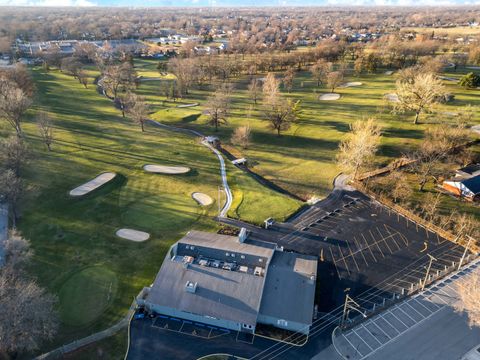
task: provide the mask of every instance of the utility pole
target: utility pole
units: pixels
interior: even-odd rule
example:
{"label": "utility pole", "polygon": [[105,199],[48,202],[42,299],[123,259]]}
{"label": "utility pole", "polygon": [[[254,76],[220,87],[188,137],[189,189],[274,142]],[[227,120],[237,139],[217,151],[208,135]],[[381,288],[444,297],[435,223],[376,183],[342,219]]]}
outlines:
{"label": "utility pole", "polygon": [[429,254],[426,255],[430,258],[429,264],[427,268],[427,269],[424,281],[423,281],[421,290],[423,291],[426,285],[427,281],[431,268],[432,263],[433,261],[437,261],[438,260],[431,255]]}
{"label": "utility pole", "polygon": [[346,294],[345,302],[344,304],[342,317],[341,322],[341,327],[343,327],[348,318],[348,315],[351,309],[352,310],[359,312],[365,319],[367,317],[364,312],[361,311],[361,306],[352,299],[349,295],[350,294]]}
{"label": "utility pole", "polygon": [[469,239],[459,263],[458,269],[459,271],[461,267],[463,263],[463,262],[468,250],[469,250],[470,245],[472,240],[474,240],[471,236],[467,235],[467,236]]}

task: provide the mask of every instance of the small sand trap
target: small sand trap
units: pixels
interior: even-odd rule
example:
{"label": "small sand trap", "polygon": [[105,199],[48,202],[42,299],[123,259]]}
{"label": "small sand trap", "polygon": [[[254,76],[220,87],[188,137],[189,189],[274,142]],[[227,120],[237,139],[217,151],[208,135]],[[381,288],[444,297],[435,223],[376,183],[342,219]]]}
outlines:
{"label": "small sand trap", "polygon": [[117,236],[124,239],[137,242],[142,242],[147,240],[150,238],[150,234],[145,232],[132,229],[128,229],[124,228],[123,229],[119,229],[116,233],[116,237]]}
{"label": "small sand trap", "polygon": [[438,77],[442,80],[449,81],[453,81],[455,82],[459,80],[456,78],[442,76]]}
{"label": "small sand trap", "polygon": [[173,166],[153,165],[144,165],[143,169],[148,172],[156,173],[171,174],[184,174],[189,172],[191,168],[180,166]]}
{"label": "small sand trap", "polygon": [[73,196],[81,196],[85,195],[98,188],[115,178],[116,174],[117,173],[110,172],[106,172],[99,175],[85,184],[81,185],[70,191],[70,195]]}
{"label": "small sand trap", "polygon": [[385,74],[386,75],[390,76],[393,75],[394,71],[386,71]]}
{"label": "small sand trap", "polygon": [[478,66],[467,66],[466,69],[475,70],[480,70],[480,67]]}
{"label": "small sand trap", "polygon": [[327,93],[320,96],[319,95],[319,100],[322,101],[334,101],[340,99],[341,95],[336,93]]}
{"label": "small sand trap", "polygon": [[471,127],[472,131],[480,135],[480,125],[476,125]]}
{"label": "small sand trap", "polygon": [[198,192],[194,192],[193,194],[192,192],[192,198],[199,203],[199,205],[203,206],[207,206],[213,203],[213,201],[211,197],[206,194]]}
{"label": "small sand trap", "polygon": [[399,102],[399,99],[397,94],[393,93],[389,94],[386,94],[384,97],[387,101],[392,102]]}
{"label": "small sand trap", "polygon": [[340,87],[346,88],[351,87],[356,87],[361,86],[364,84],[361,82],[348,82],[344,84]]}
{"label": "small sand trap", "polygon": [[194,107],[199,105],[199,103],[194,103],[190,104],[186,104],[178,105],[177,108],[183,108]]}

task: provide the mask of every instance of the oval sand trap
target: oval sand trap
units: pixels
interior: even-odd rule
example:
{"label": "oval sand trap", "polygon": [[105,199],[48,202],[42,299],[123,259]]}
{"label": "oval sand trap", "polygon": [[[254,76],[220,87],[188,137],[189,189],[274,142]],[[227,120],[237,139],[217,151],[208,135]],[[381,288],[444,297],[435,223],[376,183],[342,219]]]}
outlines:
{"label": "oval sand trap", "polygon": [[356,87],[361,86],[364,84],[361,82],[348,82],[344,84],[341,86],[345,88],[352,87]]}
{"label": "oval sand trap", "polygon": [[116,237],[117,236],[124,239],[137,242],[142,242],[148,240],[150,236],[150,234],[145,232],[132,229],[131,229],[121,228],[123,229],[119,229],[116,233]]}
{"label": "oval sand trap", "polygon": [[193,103],[189,104],[186,104],[178,105],[177,108],[183,108],[194,107],[199,105],[199,103]]}
{"label": "oval sand trap", "polygon": [[202,206],[207,206],[213,203],[213,201],[211,197],[206,194],[198,192],[194,192],[193,194],[192,192],[192,198],[196,201]]}
{"label": "oval sand trap", "polygon": [[73,196],[81,196],[85,195],[98,188],[110,181],[116,176],[116,173],[111,172],[107,172],[99,175],[85,184],[81,185],[70,191],[70,195]]}
{"label": "oval sand trap", "polygon": [[399,99],[397,94],[393,93],[389,94],[386,94],[384,97],[387,101],[392,102],[399,102]]}
{"label": "oval sand trap", "polygon": [[341,95],[336,93],[327,93],[320,96],[319,95],[319,100],[324,101],[334,101],[340,99]]}
{"label": "oval sand trap", "polygon": [[480,70],[480,67],[478,66],[467,66],[466,69],[475,70]]}
{"label": "oval sand trap", "polygon": [[394,71],[387,71],[386,70],[385,75],[391,76],[389,75],[393,75]]}
{"label": "oval sand trap", "polygon": [[143,169],[148,172],[156,173],[171,174],[182,174],[190,172],[190,168],[181,166],[169,166],[157,165],[153,165],[149,164],[151,165],[144,165]]}

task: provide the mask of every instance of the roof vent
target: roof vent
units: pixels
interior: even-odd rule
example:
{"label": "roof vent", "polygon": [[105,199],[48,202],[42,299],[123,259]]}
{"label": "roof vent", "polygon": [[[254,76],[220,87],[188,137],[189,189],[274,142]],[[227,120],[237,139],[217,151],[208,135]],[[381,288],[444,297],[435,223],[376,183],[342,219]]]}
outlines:
{"label": "roof vent", "polygon": [[187,281],[185,285],[185,291],[191,293],[195,293],[197,288],[197,282],[194,283],[190,281]]}

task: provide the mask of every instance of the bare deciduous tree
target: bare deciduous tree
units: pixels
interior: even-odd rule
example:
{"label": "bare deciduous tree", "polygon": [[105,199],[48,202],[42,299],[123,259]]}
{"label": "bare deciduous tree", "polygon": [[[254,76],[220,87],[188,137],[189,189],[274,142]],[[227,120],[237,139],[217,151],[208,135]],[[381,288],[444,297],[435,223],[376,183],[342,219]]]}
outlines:
{"label": "bare deciduous tree", "polygon": [[243,149],[247,149],[249,147],[251,134],[251,129],[249,125],[245,125],[247,126],[242,126],[235,129],[233,135],[232,133],[231,142],[235,145],[241,146]]}
{"label": "bare deciduous tree", "polygon": [[42,111],[37,114],[36,119],[38,129],[40,136],[47,147],[48,151],[51,151],[51,145],[53,142],[53,125],[51,117],[46,112]]}
{"label": "bare deciduous tree", "polygon": [[222,125],[227,123],[229,114],[230,106],[230,98],[229,89],[223,87],[215,91],[213,95],[209,97],[206,106],[206,112],[209,118],[209,124],[215,127],[215,131],[218,131],[218,127]]}
{"label": "bare deciduous tree", "polygon": [[18,203],[23,193],[24,189],[23,181],[11,170],[9,169],[0,173],[0,202],[4,202],[8,204],[12,213],[12,222],[15,227],[16,221],[18,217]]}
{"label": "bare deciduous tree", "polygon": [[351,130],[340,144],[337,160],[342,169],[353,175],[353,178],[356,179],[359,170],[372,160],[379,146],[381,134],[381,128],[374,117],[366,120],[358,120],[351,125]]}
{"label": "bare deciduous tree", "polygon": [[411,111],[415,113],[414,124],[418,124],[419,116],[424,112],[430,110],[433,105],[437,102],[439,98],[445,96],[445,88],[440,80],[430,73],[420,73],[412,76],[414,77],[409,80],[398,79],[396,86],[396,93],[399,101],[394,103],[394,112],[402,113],[403,112]]}
{"label": "bare deciduous tree", "polygon": [[274,101],[270,100],[264,107],[264,114],[265,118],[270,124],[270,128],[276,131],[278,136],[280,136],[282,131],[288,130],[291,126],[291,124],[297,120],[300,109],[299,110],[300,101],[293,102],[291,99],[286,100],[278,96]]}
{"label": "bare deciduous tree", "polygon": [[127,107],[126,112],[128,116],[133,122],[141,126],[141,131],[143,132],[145,131],[144,127],[145,123],[148,119],[149,111],[149,105],[145,102],[144,98],[132,93],[132,95],[130,98],[129,106]]}
{"label": "bare deciduous tree", "polygon": [[327,76],[327,85],[329,89],[330,87],[332,94],[338,86],[341,85],[344,80],[344,75],[342,71],[332,71],[334,72],[330,72]]}
{"label": "bare deciduous tree", "polygon": [[477,272],[469,275],[464,279],[458,283],[457,288],[460,300],[455,306],[456,310],[461,313],[466,312],[468,316],[470,326],[480,326],[480,274]]}
{"label": "bare deciduous tree", "polygon": [[30,351],[38,349],[42,341],[52,339],[57,331],[59,322],[55,309],[57,299],[38,286],[34,280],[29,279],[22,270],[22,266],[29,256],[28,243],[14,233],[6,242],[5,264],[0,271],[0,303],[3,307],[0,316],[0,352],[14,359],[20,351]]}
{"label": "bare deciduous tree", "polygon": [[284,88],[288,91],[286,92],[290,93],[293,87],[293,85],[295,74],[295,70],[293,67],[289,67],[291,68],[288,68],[284,75],[283,82]]}
{"label": "bare deciduous tree", "polygon": [[254,103],[256,105],[258,100],[259,100],[261,92],[261,88],[259,80],[254,78],[254,80],[253,78],[248,86],[248,93],[250,98]]}
{"label": "bare deciduous tree", "polygon": [[276,76],[272,73],[268,73],[264,81],[262,89],[263,95],[263,99],[266,104],[276,102],[279,95],[279,81],[274,77]]}
{"label": "bare deciduous tree", "polygon": [[26,144],[22,139],[15,136],[11,136],[8,138],[0,140],[0,164],[4,166],[5,168],[10,169],[18,176],[20,172],[21,165],[24,163],[27,158],[28,154],[28,150]]}
{"label": "bare deciduous tree", "polygon": [[115,101],[120,91],[124,91],[133,87],[134,87],[136,79],[136,73],[131,64],[127,62],[119,65],[111,65],[106,67],[103,73],[102,82],[104,89],[108,93],[112,96]]}
{"label": "bare deciduous tree", "polygon": [[332,63],[327,62],[323,59],[319,59],[310,69],[312,76],[317,82],[317,86],[319,86],[325,82],[326,80],[327,74],[331,72],[332,70]]}
{"label": "bare deciduous tree", "polygon": [[19,86],[14,82],[8,79],[0,77],[0,118],[3,119],[15,129],[17,136],[21,136],[22,134],[21,122],[24,114],[31,105],[31,100]]}

